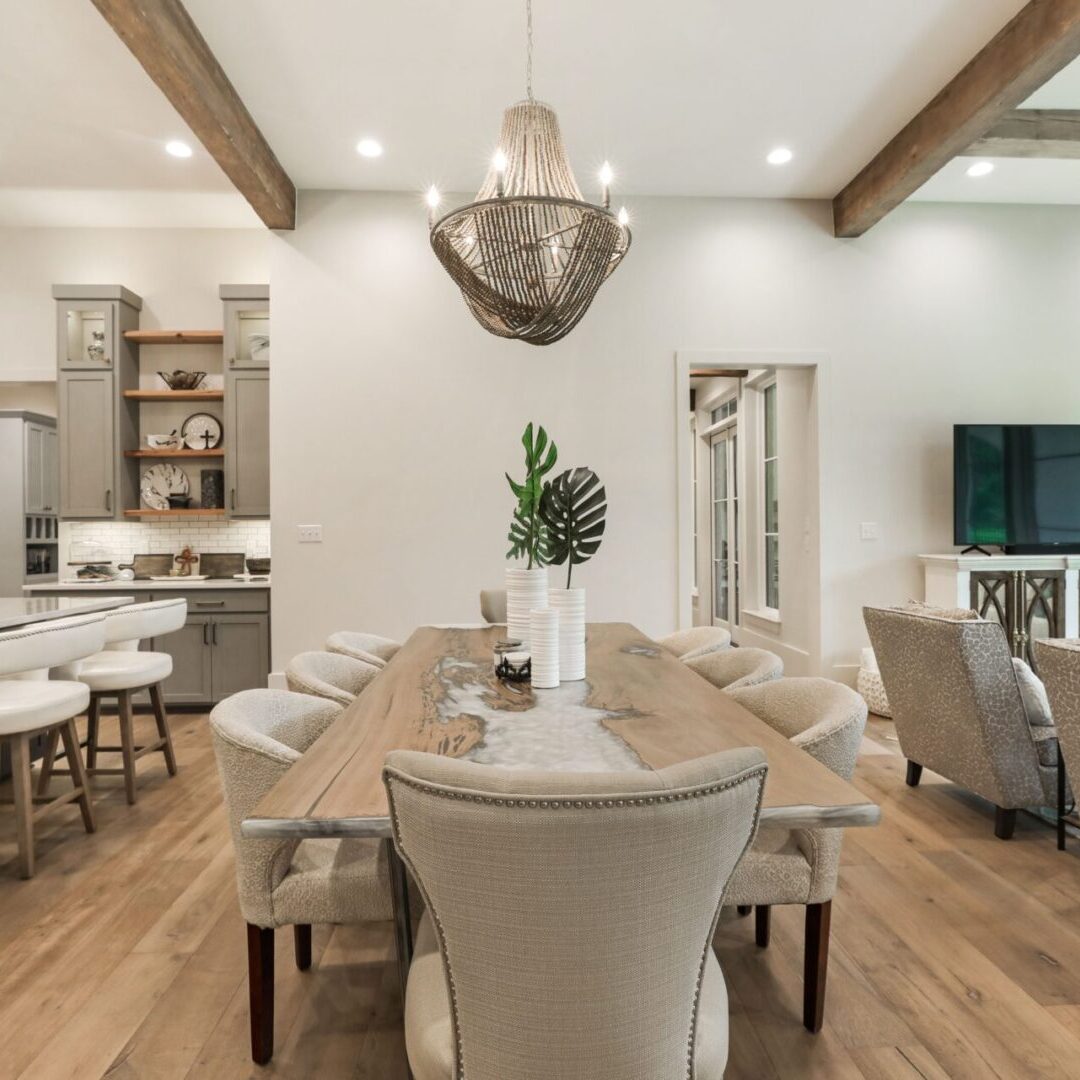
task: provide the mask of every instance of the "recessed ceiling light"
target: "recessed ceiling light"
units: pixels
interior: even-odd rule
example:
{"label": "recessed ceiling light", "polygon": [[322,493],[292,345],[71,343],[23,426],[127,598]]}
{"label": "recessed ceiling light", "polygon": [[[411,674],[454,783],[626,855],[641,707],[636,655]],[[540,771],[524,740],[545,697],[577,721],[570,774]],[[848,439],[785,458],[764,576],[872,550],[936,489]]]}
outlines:
{"label": "recessed ceiling light", "polygon": [[192,156],[193,151],[190,145],[180,140],[172,140],[167,143],[165,147],[166,152],[172,156],[179,158],[188,158]]}
{"label": "recessed ceiling light", "polygon": [[987,176],[994,171],[995,167],[994,163],[989,161],[977,161],[968,167],[966,171],[967,176],[973,178],[979,178]]}
{"label": "recessed ceiling light", "polygon": [[359,155],[366,158],[376,158],[382,156],[384,151],[382,145],[376,140],[369,137],[365,137],[358,142],[356,149]]}
{"label": "recessed ceiling light", "polygon": [[767,162],[775,166],[784,165],[790,162],[793,158],[793,152],[789,149],[785,147],[776,147],[767,156]]}

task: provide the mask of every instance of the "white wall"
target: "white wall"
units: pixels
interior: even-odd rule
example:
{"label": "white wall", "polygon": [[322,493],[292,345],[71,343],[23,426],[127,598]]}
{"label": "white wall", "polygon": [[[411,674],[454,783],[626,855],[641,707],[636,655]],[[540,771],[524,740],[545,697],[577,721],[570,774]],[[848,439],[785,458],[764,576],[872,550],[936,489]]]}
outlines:
{"label": "white wall", "polygon": [[[582,574],[594,619],[629,619],[654,634],[672,629],[676,619],[676,559],[674,352],[695,349],[815,350],[828,354],[817,380],[821,428],[822,668],[831,673],[855,662],[863,640],[860,605],[922,595],[916,553],[951,548],[951,424],[956,421],[1080,422],[1080,208],[907,204],[859,241],[833,239],[826,204],[734,200],[632,199],[635,235],[631,252],[570,338],[543,350],[493,338],[479,329],[428,247],[423,207],[412,195],[305,192],[301,196],[299,229],[271,238],[275,368],[272,383],[275,667],[340,626],[404,636],[416,623],[477,618],[477,589],[500,581],[511,500],[501,473],[521,471],[519,433],[528,419],[542,421],[557,437],[563,464],[591,464],[606,482],[610,509],[605,546]],[[322,523],[323,545],[297,545],[295,524]],[[859,542],[859,521],[880,523],[880,541]]]}
{"label": "white wall", "polygon": [[264,282],[268,277],[268,234],[260,229],[0,228],[0,381],[55,381],[56,357],[55,302],[50,295],[53,283],[121,283],[143,297],[142,327],[214,328],[222,321],[218,284]]}

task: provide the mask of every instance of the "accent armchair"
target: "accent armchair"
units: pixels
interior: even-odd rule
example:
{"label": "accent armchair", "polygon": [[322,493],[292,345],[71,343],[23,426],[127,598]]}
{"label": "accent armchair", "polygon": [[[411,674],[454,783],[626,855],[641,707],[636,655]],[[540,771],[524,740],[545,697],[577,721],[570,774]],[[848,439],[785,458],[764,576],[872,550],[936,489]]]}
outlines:
{"label": "accent armchair", "polygon": [[349,631],[339,631],[330,635],[325,642],[326,651],[340,654],[369,663],[377,667],[383,667],[396,653],[401,648],[400,644],[392,639],[369,633]]}
{"label": "accent armchair", "polygon": [[731,635],[729,631],[720,627],[706,626],[697,626],[674,632],[658,639],[658,643],[665,649],[684,661],[716,651],[726,650],[731,647]]}
{"label": "accent armchair", "polygon": [[285,675],[287,686],[291,691],[325,698],[343,706],[351,704],[382,668],[374,664],[339,653],[311,651],[298,654],[286,665]]}
{"label": "accent armchair", "polygon": [[740,688],[779,679],[783,674],[783,662],[780,657],[767,650],[755,648],[735,648],[692,655],[684,663],[719,689],[730,691]]}
{"label": "accent armchair", "polygon": [[[1034,652],[1045,688],[1058,739],[1064,767],[1059,773],[1059,807],[1065,803],[1065,769],[1075,778],[1080,777],[1080,639],[1047,639],[1033,642]],[[1058,832],[1058,848],[1065,850],[1065,833],[1063,819],[1059,813]]]}
{"label": "accent armchair", "polygon": [[1003,628],[997,622],[896,609],[866,607],[864,617],[890,705],[901,750],[908,760],[907,784],[917,786],[925,766],[995,804],[995,835],[1004,840],[1013,836],[1017,810],[1028,806],[1057,806],[1057,741],[1054,726],[1030,722]]}

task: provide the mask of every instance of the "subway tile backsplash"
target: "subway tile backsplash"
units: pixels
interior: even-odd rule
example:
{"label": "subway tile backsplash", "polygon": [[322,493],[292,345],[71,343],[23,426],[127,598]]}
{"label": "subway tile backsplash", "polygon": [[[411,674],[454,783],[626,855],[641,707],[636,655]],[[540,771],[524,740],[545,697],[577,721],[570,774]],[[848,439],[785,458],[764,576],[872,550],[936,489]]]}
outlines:
{"label": "subway tile backsplash", "polygon": [[63,565],[70,560],[70,546],[73,541],[88,541],[105,549],[114,563],[130,561],[136,553],[152,554],[177,553],[189,544],[195,552],[243,553],[250,557],[270,556],[270,524],[269,520],[227,521],[193,519],[133,522],[61,522],[59,528],[60,560]]}

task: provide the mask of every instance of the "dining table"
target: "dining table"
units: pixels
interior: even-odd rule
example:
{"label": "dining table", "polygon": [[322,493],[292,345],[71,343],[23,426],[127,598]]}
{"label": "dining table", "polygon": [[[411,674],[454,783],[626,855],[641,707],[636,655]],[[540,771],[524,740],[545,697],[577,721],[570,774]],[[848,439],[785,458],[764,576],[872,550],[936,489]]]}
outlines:
{"label": "dining table", "polygon": [[385,756],[393,749],[419,750],[507,768],[586,772],[660,769],[695,758],[739,747],[757,746],[765,753],[768,766],[758,827],[764,829],[861,827],[877,824],[881,809],[853,785],[841,778],[629,623],[590,623],[586,631],[586,679],[543,690],[496,676],[493,649],[506,627],[419,627],[371,682],[260,801],[240,826],[244,836],[263,839],[382,838],[389,862],[398,952],[403,978],[413,951],[407,874],[393,847],[387,797],[382,777]]}

